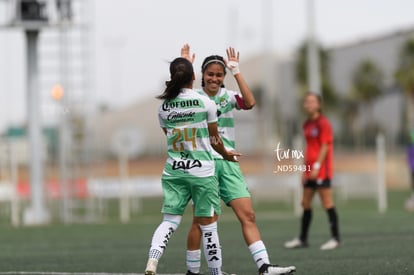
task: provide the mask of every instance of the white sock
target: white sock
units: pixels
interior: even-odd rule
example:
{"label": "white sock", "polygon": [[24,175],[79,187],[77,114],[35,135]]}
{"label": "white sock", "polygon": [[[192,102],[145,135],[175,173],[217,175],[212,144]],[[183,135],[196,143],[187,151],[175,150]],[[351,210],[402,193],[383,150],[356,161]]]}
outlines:
{"label": "white sock", "polygon": [[186,258],[187,270],[193,273],[200,273],[201,261],[201,251],[200,249],[198,250],[187,250],[186,254]]}
{"label": "white sock", "polygon": [[260,240],[253,243],[248,247],[253,258],[258,268],[259,268],[264,264],[269,264],[270,262],[268,254],[264,243]]}
{"label": "white sock", "polygon": [[199,225],[202,231],[203,247],[204,255],[206,259],[209,270],[211,275],[221,275],[222,260],[221,247],[218,234],[217,227],[217,222],[214,222],[208,225]]}
{"label": "white sock", "polygon": [[151,243],[151,247],[149,253],[149,259],[155,259],[158,261],[161,257],[172,235],[178,227],[181,221],[182,216],[178,215],[174,215],[164,214],[163,220],[159,226],[158,226],[153,235]]}

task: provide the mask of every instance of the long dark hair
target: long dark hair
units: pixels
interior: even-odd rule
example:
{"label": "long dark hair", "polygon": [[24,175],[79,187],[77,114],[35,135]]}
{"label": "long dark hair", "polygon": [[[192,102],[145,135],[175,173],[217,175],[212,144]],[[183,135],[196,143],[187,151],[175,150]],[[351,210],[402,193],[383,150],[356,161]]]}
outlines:
{"label": "long dark hair", "polygon": [[171,62],[169,67],[170,75],[170,80],[165,82],[166,84],[166,88],[162,94],[156,97],[157,99],[171,100],[177,97],[181,91],[181,89],[189,85],[193,80],[194,73],[192,63],[188,60],[182,57],[178,57]]}
{"label": "long dark hair", "polygon": [[[202,74],[203,75],[207,68],[210,64],[221,64],[224,70],[224,74],[226,74],[226,69],[225,62],[222,56],[216,55],[212,55],[205,58],[202,64],[201,69]],[[205,87],[204,77],[202,76],[201,83],[201,87]],[[223,83],[221,87],[225,87]]]}

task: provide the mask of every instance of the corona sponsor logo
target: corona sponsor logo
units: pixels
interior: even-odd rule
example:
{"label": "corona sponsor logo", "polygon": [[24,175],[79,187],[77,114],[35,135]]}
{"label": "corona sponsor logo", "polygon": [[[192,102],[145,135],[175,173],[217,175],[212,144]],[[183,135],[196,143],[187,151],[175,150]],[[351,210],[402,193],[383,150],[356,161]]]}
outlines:
{"label": "corona sponsor logo", "polygon": [[171,111],[171,109],[178,108],[187,108],[191,107],[200,106],[200,103],[198,99],[193,99],[189,100],[177,101],[172,101],[164,102],[164,104],[162,106],[162,110],[165,111]]}

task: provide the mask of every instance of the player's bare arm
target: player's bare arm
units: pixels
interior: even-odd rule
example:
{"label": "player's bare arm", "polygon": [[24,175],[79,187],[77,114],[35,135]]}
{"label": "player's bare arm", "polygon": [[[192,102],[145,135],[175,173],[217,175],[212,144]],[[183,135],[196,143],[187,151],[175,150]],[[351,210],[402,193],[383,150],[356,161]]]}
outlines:
{"label": "player's bare arm", "polygon": [[225,160],[230,161],[237,162],[237,156],[241,156],[241,154],[235,151],[229,151],[225,148],[221,138],[218,132],[217,123],[209,123],[208,125],[210,140],[210,142],[214,150],[221,154]]}
{"label": "player's bare arm", "polygon": [[252,92],[246,82],[239,69],[239,59],[240,55],[238,51],[237,53],[234,48],[230,47],[226,49],[227,57],[226,65],[230,70],[234,76],[239,88],[242,95],[244,105],[245,109],[249,109],[253,108],[256,102]]}
{"label": "player's bare arm", "polygon": [[[321,163],[325,160],[328,150],[328,146],[330,146],[326,143],[323,143],[321,146],[318,156],[317,160],[314,164],[312,168],[311,174],[311,178],[314,179],[316,179],[318,175]],[[315,164],[316,162],[317,164],[316,166]]]}

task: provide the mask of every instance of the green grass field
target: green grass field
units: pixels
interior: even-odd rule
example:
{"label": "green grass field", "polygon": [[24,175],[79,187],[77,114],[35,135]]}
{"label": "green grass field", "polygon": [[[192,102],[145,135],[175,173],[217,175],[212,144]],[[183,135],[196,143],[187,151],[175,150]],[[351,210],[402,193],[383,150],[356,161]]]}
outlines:
{"label": "green grass field", "polygon": [[[335,251],[320,251],[318,246],[329,238],[326,215],[319,205],[315,205],[314,217],[310,234],[310,248],[298,250],[285,250],[282,243],[298,234],[299,218],[293,215],[289,204],[262,202],[255,204],[258,225],[272,261],[281,265],[297,265],[297,274],[414,274],[414,214],[404,210],[403,203],[408,194],[404,192],[389,192],[389,210],[384,214],[378,214],[375,200],[357,200],[337,203],[343,242],[343,246]],[[13,271],[26,271],[33,275],[37,272],[92,273],[142,273],[145,267],[150,240],[153,232],[161,218],[159,211],[161,199],[144,200],[144,208],[140,214],[135,214],[129,224],[122,224],[114,217],[101,224],[75,224],[69,225],[55,224],[47,226],[13,228],[2,218],[0,226],[0,274],[13,274]],[[223,270],[241,275],[245,274],[249,275],[256,274],[256,267],[242,238],[239,224],[229,208],[225,208],[219,223],[219,230],[223,251]],[[159,274],[185,273],[185,240],[191,218],[188,210],[181,225],[172,239],[159,265]],[[206,274],[206,264],[203,263],[204,274]]]}

